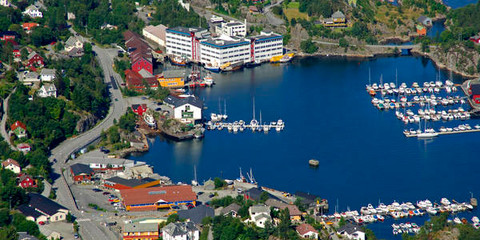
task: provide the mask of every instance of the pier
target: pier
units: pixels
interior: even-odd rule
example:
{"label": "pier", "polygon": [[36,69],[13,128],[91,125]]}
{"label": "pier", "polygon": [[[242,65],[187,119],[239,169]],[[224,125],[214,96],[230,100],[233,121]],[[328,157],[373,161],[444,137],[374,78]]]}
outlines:
{"label": "pier", "polygon": [[217,130],[221,131],[225,129],[231,132],[237,133],[238,132],[242,132],[248,129],[254,132],[267,132],[271,129],[275,129],[278,132],[284,130],[285,124],[281,119],[275,122],[271,122],[267,124],[260,124],[254,119],[248,124],[243,120],[232,122],[212,121],[206,122],[206,130]]}
{"label": "pier", "polygon": [[[435,137],[435,135],[446,135],[463,133],[467,133],[480,132],[480,126],[478,125],[476,125],[474,129],[467,129],[463,130],[457,129],[458,130],[452,129],[454,130],[436,131],[435,131],[431,133],[435,134],[430,137]],[[407,130],[403,132],[406,137],[421,137],[421,132],[419,133],[416,131],[409,131]],[[478,126],[479,128],[476,127]]]}

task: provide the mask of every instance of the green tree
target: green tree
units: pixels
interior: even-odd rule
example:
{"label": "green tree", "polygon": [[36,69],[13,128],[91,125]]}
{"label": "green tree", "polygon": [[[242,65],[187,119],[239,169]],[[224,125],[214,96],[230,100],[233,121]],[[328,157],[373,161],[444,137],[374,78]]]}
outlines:
{"label": "green tree", "polygon": [[5,240],[17,240],[18,236],[18,235],[14,227],[12,226],[5,226],[7,227],[0,228],[0,239]]}
{"label": "green tree", "polygon": [[310,38],[306,40],[301,42],[300,47],[303,52],[310,54],[317,52],[318,48],[314,42],[313,42],[311,38]]}
{"label": "green tree", "polygon": [[344,38],[340,38],[339,41],[339,46],[344,48],[348,48],[349,44],[347,40]]}
{"label": "green tree", "polygon": [[222,188],[228,184],[222,179],[218,177],[217,177],[215,178],[214,179],[214,184],[216,189],[218,189]]}
{"label": "green tree", "polygon": [[264,191],[260,194],[260,200],[258,200],[262,203],[266,203],[264,202],[267,201],[269,198],[270,197],[268,192]]}
{"label": "green tree", "polygon": [[3,227],[9,225],[11,220],[10,215],[10,211],[7,209],[6,208],[2,208],[1,210],[0,208],[0,227]]}

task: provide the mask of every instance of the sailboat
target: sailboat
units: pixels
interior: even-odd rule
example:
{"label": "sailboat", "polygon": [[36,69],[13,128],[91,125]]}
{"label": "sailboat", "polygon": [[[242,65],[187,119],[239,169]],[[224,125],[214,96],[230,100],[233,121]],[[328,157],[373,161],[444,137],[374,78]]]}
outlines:
{"label": "sailboat", "polygon": [[257,183],[253,175],[252,169],[250,167],[250,172],[248,173],[247,171],[247,176],[249,180],[249,181],[251,184],[255,184],[256,185]]}
{"label": "sailboat", "polygon": [[255,98],[253,98],[253,117],[250,123],[250,128],[251,126],[252,131],[255,131],[257,126],[258,126],[258,122],[255,118]]}
{"label": "sailboat", "polygon": [[194,178],[191,182],[192,186],[198,186],[197,176],[196,169],[196,165],[194,165]]}
{"label": "sailboat", "polygon": [[228,115],[226,113],[226,100],[224,100],[224,115],[223,113],[222,117],[225,121],[228,117]]}
{"label": "sailboat", "polygon": [[417,135],[418,138],[432,138],[438,136],[438,134],[435,130],[430,128],[431,129],[427,129],[426,126],[426,120],[424,120],[424,127],[423,131],[422,131],[419,133]]}

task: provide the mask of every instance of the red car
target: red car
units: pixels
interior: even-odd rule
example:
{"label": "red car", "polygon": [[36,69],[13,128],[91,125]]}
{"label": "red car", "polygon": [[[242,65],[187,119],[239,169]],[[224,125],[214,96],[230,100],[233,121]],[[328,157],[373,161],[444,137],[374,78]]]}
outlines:
{"label": "red car", "polygon": [[45,222],[41,221],[37,224],[41,225],[45,225]]}

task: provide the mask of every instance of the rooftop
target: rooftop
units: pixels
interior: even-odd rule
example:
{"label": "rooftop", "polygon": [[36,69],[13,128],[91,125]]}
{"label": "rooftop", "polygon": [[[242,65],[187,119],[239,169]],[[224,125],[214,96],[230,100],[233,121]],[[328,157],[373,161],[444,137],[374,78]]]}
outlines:
{"label": "rooftop", "polygon": [[158,223],[126,223],[124,227],[124,232],[158,232]]}
{"label": "rooftop", "polygon": [[166,70],[161,74],[161,77],[168,78],[184,78],[185,76],[185,70],[178,69],[180,70]]}
{"label": "rooftop", "polygon": [[30,196],[29,206],[51,216],[52,215],[56,214],[59,210],[63,209],[68,211],[67,208],[66,208],[59,204],[39,194],[33,193],[28,193],[29,198]]}
{"label": "rooftop", "polygon": [[349,223],[347,223],[347,224],[339,228],[337,231],[339,233],[345,232],[349,234],[350,236],[353,233],[358,231],[363,232],[361,228],[359,226]]}
{"label": "rooftop", "polygon": [[301,235],[303,235],[309,232],[313,232],[318,233],[318,231],[309,224],[303,223],[296,227],[296,231]]}
{"label": "rooftop", "polygon": [[202,220],[206,217],[214,217],[215,213],[214,214],[214,209],[205,205],[200,205],[196,207],[191,209],[178,211],[178,215],[180,219],[188,219],[192,222],[196,224],[201,224]]}
{"label": "rooftop", "polygon": [[194,27],[186,28],[188,27],[176,26],[178,27],[169,28],[168,27],[166,31],[180,33],[186,35],[190,35],[191,32],[195,33],[200,32],[206,31],[206,29],[202,28]]}
{"label": "rooftop", "polygon": [[201,108],[203,107],[203,101],[196,97],[192,97],[180,98],[175,97],[171,95],[170,95],[166,98],[165,97],[164,102],[175,107],[184,106],[182,105],[188,104],[192,105],[196,107]]}
{"label": "rooftop", "polygon": [[10,165],[14,165],[18,167],[20,167],[19,163],[17,161],[10,158],[6,160],[1,163],[3,167],[9,166]]}
{"label": "rooftop", "polygon": [[165,226],[162,230],[172,237],[185,235],[187,233],[193,231],[198,231],[198,230],[192,222],[174,222],[176,223],[171,223]]}
{"label": "rooftop", "polygon": [[193,201],[196,200],[196,194],[192,191],[192,187],[189,185],[170,185],[172,186],[153,187],[149,188],[135,189],[130,189],[120,190],[121,195],[126,206],[127,205],[132,205],[149,204],[167,202]]}
{"label": "rooftop", "polygon": [[54,75],[56,74],[56,70],[54,69],[43,68],[40,73],[40,75]]}
{"label": "rooftop", "polygon": [[336,11],[336,12],[332,14],[332,18],[345,18],[345,14],[344,16],[343,12],[339,11]]}
{"label": "rooftop", "polygon": [[132,188],[138,186],[155,181],[157,180],[151,178],[135,179],[127,179],[116,176],[105,180],[107,182],[115,183],[116,184],[120,184],[125,186],[132,187]]}
{"label": "rooftop", "polygon": [[13,131],[19,127],[26,130],[26,126],[23,122],[19,121],[14,122],[11,126],[10,129]]}
{"label": "rooftop", "polygon": [[87,174],[88,175],[93,173],[93,171],[89,166],[84,164],[76,163],[71,166],[71,169],[75,177],[76,176],[83,174]]}

